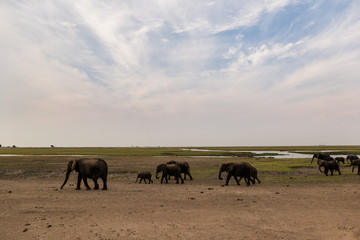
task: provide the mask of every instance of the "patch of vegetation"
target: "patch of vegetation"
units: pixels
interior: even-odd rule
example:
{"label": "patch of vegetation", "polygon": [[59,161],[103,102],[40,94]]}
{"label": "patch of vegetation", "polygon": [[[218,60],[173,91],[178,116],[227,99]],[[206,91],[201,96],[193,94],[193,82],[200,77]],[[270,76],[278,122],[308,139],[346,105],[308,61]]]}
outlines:
{"label": "patch of vegetation", "polygon": [[[155,174],[155,169],[158,164],[172,160],[189,162],[194,179],[209,179],[216,180],[219,168],[222,163],[229,162],[249,162],[258,169],[260,179],[267,183],[290,182],[311,182],[334,181],[349,181],[358,177],[355,173],[351,173],[351,169],[345,165],[341,164],[342,176],[330,176],[326,177],[318,171],[318,167],[316,163],[310,164],[310,159],[283,159],[256,157],[251,157],[251,153],[247,152],[241,152],[242,148],[220,148],[206,148],[208,151],[192,151],[181,148],[0,148],[0,154],[16,154],[25,156],[0,156],[0,178],[20,178],[35,177],[39,178],[46,177],[55,177],[63,179],[68,160],[84,157],[80,155],[90,155],[103,158],[108,162],[110,178],[119,179],[132,179],[138,171],[146,170]],[[352,147],[351,151],[356,152],[358,147]],[[233,152],[225,152],[229,150]]]}

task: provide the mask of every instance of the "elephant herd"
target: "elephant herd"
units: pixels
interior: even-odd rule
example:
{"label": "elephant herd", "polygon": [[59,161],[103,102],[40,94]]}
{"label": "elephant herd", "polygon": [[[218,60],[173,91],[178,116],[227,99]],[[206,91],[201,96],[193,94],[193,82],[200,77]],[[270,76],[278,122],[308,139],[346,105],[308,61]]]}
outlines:
{"label": "elephant herd", "polygon": [[[312,158],[311,163],[313,163],[314,159],[317,159],[317,163],[319,167],[319,171],[322,172],[321,168],[323,167],[324,169],[324,173],[327,177],[328,175],[329,170],[332,176],[334,171],[338,171],[339,175],[341,175],[340,167],[340,163],[341,161],[344,165],[345,163],[345,158],[341,157],[337,157],[333,158],[329,154],[325,153],[315,153]],[[352,167],[352,172],[354,172],[355,167],[358,167],[358,175],[360,175],[360,159],[355,155],[348,155],[346,158],[346,163],[350,163],[350,167]]]}
{"label": "elephant herd", "polygon": [[[83,181],[87,190],[91,189],[87,182],[87,178],[92,179],[95,185],[94,190],[99,189],[98,179],[101,178],[103,182],[103,186],[102,190],[107,190],[107,183],[108,167],[106,162],[102,159],[98,158],[92,159],[83,158],[76,160],[72,160],[68,162],[65,179],[61,187],[62,190],[69,178],[71,172],[75,170],[78,174],[77,185],[76,190],[80,190],[81,181]],[[221,165],[219,172],[219,179],[222,180],[221,175],[225,170],[228,173],[225,185],[228,185],[230,178],[233,177],[238,185],[243,177],[248,187],[250,183],[255,184],[256,179],[260,184],[261,182],[258,177],[258,173],[257,169],[246,162],[241,163],[225,163]],[[156,169],[156,179],[159,179],[159,174],[161,174],[161,183],[165,182],[168,183],[168,181],[171,177],[175,177],[176,183],[178,184],[180,179],[182,185],[187,176],[192,180],[194,180],[190,172],[190,166],[188,162],[169,161],[169,162],[158,165]],[[140,182],[148,180],[149,185],[152,181],[152,175],[149,171],[138,173],[135,183],[140,178],[139,184]]]}
{"label": "elephant herd", "polygon": [[[72,160],[68,162],[65,179],[61,187],[62,190],[69,178],[71,172],[75,170],[78,174],[76,190],[80,190],[81,181],[83,181],[87,190],[90,190],[87,180],[88,178],[93,180],[95,186],[94,189],[99,189],[98,179],[101,178],[103,182],[103,186],[102,190],[107,190],[107,182],[108,168],[107,164],[103,159],[97,158],[91,159],[84,158],[76,160]],[[260,185],[261,181],[258,177],[258,172],[256,168],[247,162],[243,162],[237,163],[232,162],[228,163],[223,163],[220,167],[218,176],[218,180],[222,180],[222,173],[226,171],[227,175],[225,185],[228,185],[231,178],[233,178],[239,186],[242,178],[244,178],[246,185],[249,186],[257,181]],[[156,169],[156,179],[159,179],[159,174],[161,174],[161,183],[168,183],[168,181],[171,177],[175,178],[177,184],[181,181],[182,185],[187,176],[192,180],[194,180],[190,172],[190,166],[188,162],[169,161],[169,162],[158,165]],[[345,159],[338,157],[334,159],[329,154],[323,153],[318,153],[313,155],[311,163],[316,159],[321,173],[323,167],[325,175],[328,176],[329,170],[333,176],[333,171],[338,171],[339,175],[341,175],[339,164],[339,162],[345,163]],[[350,155],[346,157],[346,161],[352,166],[352,172],[354,172],[354,168],[358,166],[358,175],[360,175],[360,159],[355,155]],[[140,172],[136,179],[136,183],[140,177],[140,182],[148,180],[148,183],[154,182],[151,180],[152,174],[149,172]]]}

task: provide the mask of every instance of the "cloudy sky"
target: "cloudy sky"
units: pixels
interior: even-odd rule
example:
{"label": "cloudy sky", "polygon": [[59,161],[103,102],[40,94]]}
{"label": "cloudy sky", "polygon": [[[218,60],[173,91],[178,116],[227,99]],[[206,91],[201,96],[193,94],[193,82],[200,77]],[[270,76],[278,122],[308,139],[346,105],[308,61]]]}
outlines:
{"label": "cloudy sky", "polygon": [[343,0],[335,1],[318,0],[198,1],[176,0],[92,1],[84,0],[34,1],[6,0],[0,2],[0,74],[1,78],[0,99],[1,114],[0,123],[0,144],[22,146],[149,146],[219,146],[360,144],[360,1]]}

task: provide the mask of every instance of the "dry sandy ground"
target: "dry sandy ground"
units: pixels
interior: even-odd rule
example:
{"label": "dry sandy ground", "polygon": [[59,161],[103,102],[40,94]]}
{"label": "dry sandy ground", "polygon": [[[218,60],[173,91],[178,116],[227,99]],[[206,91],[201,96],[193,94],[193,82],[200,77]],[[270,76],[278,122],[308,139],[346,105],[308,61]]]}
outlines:
{"label": "dry sandy ground", "polygon": [[[136,184],[128,180],[109,180],[108,191],[83,190],[79,191],[74,190],[75,186],[67,186],[62,190],[58,189],[63,179],[53,179],[14,180],[0,180],[0,231],[1,239],[360,239],[359,206],[360,195],[359,182],[341,183],[323,183],[309,184],[303,183],[289,184],[270,184],[264,183],[248,187],[243,184],[237,187],[232,181],[230,186],[221,187],[222,182],[215,179],[208,181],[187,181],[182,185],[174,184],[174,180],[167,184],[161,184],[155,179],[154,184]],[[75,185],[76,175],[68,181]]]}

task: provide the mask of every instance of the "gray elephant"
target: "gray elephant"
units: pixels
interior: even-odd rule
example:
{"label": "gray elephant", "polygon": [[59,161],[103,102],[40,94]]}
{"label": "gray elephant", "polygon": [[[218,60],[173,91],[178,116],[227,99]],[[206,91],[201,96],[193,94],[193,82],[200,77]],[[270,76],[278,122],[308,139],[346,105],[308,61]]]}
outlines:
{"label": "gray elephant", "polygon": [[78,174],[77,185],[76,190],[80,190],[81,181],[83,180],[87,190],[91,190],[87,182],[87,177],[93,180],[95,185],[94,190],[100,189],[96,179],[101,178],[103,182],[103,186],[102,190],[107,190],[107,183],[108,167],[106,162],[102,159],[94,158],[96,159],[92,159],[82,158],[84,159],[73,160],[69,161],[67,169],[66,176],[64,182],[61,187],[61,190],[68,180],[70,174],[74,169]]}
{"label": "gray elephant", "polygon": [[324,167],[324,172],[327,177],[328,175],[328,171],[330,170],[332,176],[334,170],[338,171],[339,175],[341,175],[341,173],[339,165],[336,161],[331,161],[319,160],[319,171],[322,172],[321,169],[321,167]]}
{"label": "gray elephant", "polygon": [[312,164],[314,159],[317,159],[319,164],[319,160],[332,161],[333,159],[329,154],[325,153],[317,153],[315,154],[314,154],[312,158],[311,163]]}
{"label": "gray elephant", "polygon": [[243,178],[245,178],[245,183],[246,181],[247,186],[250,186],[251,175],[252,173],[252,169],[250,164],[244,162],[240,163],[236,163],[230,162],[232,163],[226,163],[222,164],[219,170],[219,179],[222,180],[221,174],[225,171],[228,173],[225,185],[227,186],[231,177],[233,177],[238,185],[240,185],[240,183],[238,179],[238,177]]}
{"label": "gray elephant", "polygon": [[251,167],[251,173],[250,175],[253,183],[254,185],[255,181],[256,179],[260,185],[261,182],[260,179],[258,177],[258,173],[257,169],[253,166],[249,164]]}
{"label": "gray elephant", "polygon": [[189,163],[185,161],[186,162],[178,162],[173,160],[166,163],[169,164],[175,164],[179,165],[180,169],[181,169],[181,173],[184,173],[184,178],[182,179],[186,180],[186,178],[187,174],[190,178],[190,180],[193,180],[193,178],[190,173],[190,167]]}
{"label": "gray elephant", "polygon": [[345,158],[343,157],[335,157],[335,161],[340,164],[341,161],[344,165],[345,163]]}
{"label": "gray elephant", "polygon": [[357,155],[348,155],[346,158],[347,163],[351,163],[355,160],[358,160],[359,159]]}
{"label": "gray elephant", "polygon": [[353,173],[356,166],[358,167],[358,175],[360,175],[360,159],[356,159],[358,160],[354,160],[352,161],[350,166],[352,166],[352,171]]}
{"label": "gray elephant", "polygon": [[[246,164],[250,167],[251,171],[250,175],[250,179],[249,179],[252,184],[255,184],[256,180],[255,182],[256,179],[260,185],[261,182],[260,179],[258,177],[258,172],[256,168],[251,165],[252,164],[245,162],[241,162],[245,164]],[[242,181],[240,180],[244,177],[239,177],[239,183]]]}
{"label": "gray elephant", "polygon": [[151,178],[152,176],[152,174],[151,173],[147,171],[148,172],[142,172],[138,173],[138,175],[136,181],[137,182],[140,177],[139,185],[142,181],[143,179],[146,184],[146,180],[150,181],[147,183],[151,184],[149,183],[153,182]]}
{"label": "gray elephant", "polygon": [[176,180],[176,184],[178,184],[180,178],[182,185],[184,182],[184,181],[181,175],[181,170],[178,164],[161,164],[157,166],[156,173],[156,179],[159,179],[158,175],[161,171],[162,172],[161,183],[163,183],[164,178],[167,184],[168,182],[168,177],[170,176],[174,176]]}

